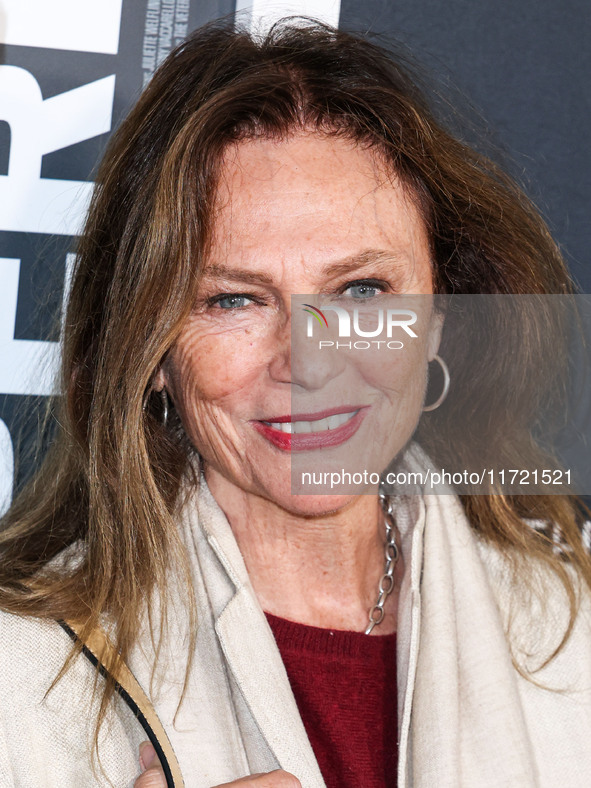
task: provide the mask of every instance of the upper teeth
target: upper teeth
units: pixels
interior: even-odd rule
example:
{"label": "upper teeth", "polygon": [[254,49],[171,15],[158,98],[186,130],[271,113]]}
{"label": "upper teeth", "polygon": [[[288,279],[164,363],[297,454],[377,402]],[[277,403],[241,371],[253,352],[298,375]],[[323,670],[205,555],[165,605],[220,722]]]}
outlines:
{"label": "upper teeth", "polygon": [[334,415],[323,419],[311,421],[277,422],[264,422],[270,426],[285,433],[295,434],[308,433],[313,433],[336,429],[355,416],[358,410]]}

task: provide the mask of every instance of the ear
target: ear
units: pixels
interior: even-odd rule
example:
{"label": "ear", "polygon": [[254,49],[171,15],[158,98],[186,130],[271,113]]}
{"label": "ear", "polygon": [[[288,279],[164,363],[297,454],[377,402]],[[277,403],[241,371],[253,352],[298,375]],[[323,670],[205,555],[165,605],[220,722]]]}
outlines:
{"label": "ear", "polygon": [[441,311],[433,309],[431,316],[428,341],[428,361],[432,361],[437,353],[440,345],[445,316]]}

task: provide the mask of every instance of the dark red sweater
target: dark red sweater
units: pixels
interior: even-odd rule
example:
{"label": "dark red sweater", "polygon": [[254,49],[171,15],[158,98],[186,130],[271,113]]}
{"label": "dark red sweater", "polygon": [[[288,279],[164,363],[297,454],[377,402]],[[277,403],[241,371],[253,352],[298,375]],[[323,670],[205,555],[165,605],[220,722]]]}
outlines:
{"label": "dark red sweater", "polygon": [[323,776],[328,788],[396,788],[397,749],[396,635],[368,636],[362,633],[323,629],[292,622],[267,614],[268,620],[280,650],[299,710]]}

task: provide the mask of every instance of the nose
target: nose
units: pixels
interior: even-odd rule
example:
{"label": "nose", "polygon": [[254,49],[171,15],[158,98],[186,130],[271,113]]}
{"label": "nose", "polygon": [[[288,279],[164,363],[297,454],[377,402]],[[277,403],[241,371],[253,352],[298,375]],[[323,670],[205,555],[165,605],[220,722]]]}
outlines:
{"label": "nose", "polygon": [[307,324],[306,316],[301,309],[295,308],[286,315],[277,331],[275,350],[269,368],[271,376],[276,381],[287,382],[303,391],[319,391],[343,372],[345,365],[345,355],[337,350],[335,342],[328,342],[325,338],[309,337],[306,330]]}

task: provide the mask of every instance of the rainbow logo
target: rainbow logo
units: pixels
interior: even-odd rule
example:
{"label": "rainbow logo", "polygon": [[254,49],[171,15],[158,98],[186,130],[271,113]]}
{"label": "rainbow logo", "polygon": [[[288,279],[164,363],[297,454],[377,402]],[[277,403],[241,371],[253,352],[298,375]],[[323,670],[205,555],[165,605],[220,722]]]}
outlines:
{"label": "rainbow logo", "polygon": [[322,311],[315,307],[311,305],[307,304],[303,304],[302,309],[306,312],[316,318],[316,320],[322,325],[324,324],[328,329],[328,323],[325,316]]}

